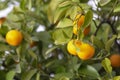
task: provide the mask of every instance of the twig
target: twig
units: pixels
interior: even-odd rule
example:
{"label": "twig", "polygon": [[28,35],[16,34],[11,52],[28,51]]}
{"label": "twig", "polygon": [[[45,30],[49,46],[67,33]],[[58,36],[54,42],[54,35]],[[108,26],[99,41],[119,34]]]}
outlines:
{"label": "twig", "polygon": [[103,21],[101,21],[98,26],[97,26],[96,22],[95,24],[97,28],[94,34],[96,36],[98,31],[99,31],[100,28],[103,23],[106,23]]}
{"label": "twig", "polygon": [[[114,23],[112,23],[109,21],[106,22],[110,25],[110,26],[112,30],[113,34],[119,35],[118,34],[114,28]],[[119,51],[120,53],[120,45],[117,41],[117,37],[115,40],[116,45],[117,44]],[[114,22],[114,21],[113,20],[113,22]]]}

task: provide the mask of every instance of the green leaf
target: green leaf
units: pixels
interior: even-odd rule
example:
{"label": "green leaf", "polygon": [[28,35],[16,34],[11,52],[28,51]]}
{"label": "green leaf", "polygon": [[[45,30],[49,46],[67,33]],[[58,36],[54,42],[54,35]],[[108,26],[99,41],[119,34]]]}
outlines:
{"label": "green leaf", "polygon": [[72,56],[69,61],[70,61],[68,67],[69,65],[69,68],[72,72],[77,71],[78,71],[78,70],[82,63],[78,63],[79,59],[75,56]]}
{"label": "green leaf", "polygon": [[94,45],[96,45],[98,48],[103,49],[104,47],[104,43],[96,37],[95,36],[91,36],[91,39]]}
{"label": "green leaf", "polygon": [[38,71],[35,69],[31,70],[30,70],[26,72],[22,75],[22,80],[31,80],[32,76]]}
{"label": "green leaf", "polygon": [[[5,38],[0,34],[0,42],[4,42],[5,42]],[[1,44],[2,43],[0,43],[0,44]]]}
{"label": "green leaf", "polygon": [[80,0],[71,0],[74,2],[80,3]]}
{"label": "green leaf", "polygon": [[1,33],[4,37],[5,36],[9,29],[8,26],[4,26],[0,27],[0,35]]}
{"label": "green leaf", "polygon": [[117,25],[117,29],[118,35],[117,37],[119,40],[120,36],[120,24],[118,27]]}
{"label": "green leaf", "polygon": [[64,44],[68,42],[72,37],[72,27],[65,27],[67,28],[55,29],[52,34],[52,37],[55,41],[56,46],[57,45],[60,44]]}
{"label": "green leaf", "polygon": [[99,2],[101,6],[103,6],[109,3],[111,0],[100,0]]}
{"label": "green leaf", "polygon": [[67,0],[63,2],[58,5],[58,7],[64,7],[72,4],[72,1]]}
{"label": "green leaf", "polygon": [[88,11],[85,16],[85,20],[81,28],[84,32],[83,28],[84,29],[89,26],[92,21],[93,16],[93,12],[92,11]]}
{"label": "green leaf", "polygon": [[118,32],[118,35],[117,37],[119,40],[120,36],[120,32]]}
{"label": "green leaf", "polygon": [[60,65],[56,67],[55,70],[56,73],[61,73],[66,72],[66,68],[64,66],[57,64]]}
{"label": "green leaf", "polygon": [[71,80],[67,77],[64,76],[59,79],[60,80]]}
{"label": "green leaf", "polygon": [[79,73],[90,77],[93,79],[97,79],[101,77],[100,76],[97,70],[93,67],[89,65],[83,65],[85,66],[81,66],[79,70]]}
{"label": "green leaf", "polygon": [[35,38],[38,38],[35,40],[41,40],[41,41],[46,43],[50,43],[51,37],[50,32],[48,31],[41,31],[43,32],[39,32],[34,34]]}
{"label": "green leaf", "polygon": [[21,45],[16,48],[16,52],[19,58],[19,59],[24,56],[27,50],[27,43],[22,43],[22,45]]}
{"label": "green leaf", "polygon": [[106,72],[111,73],[112,71],[111,63],[109,59],[107,58],[105,58],[102,62],[102,66],[103,66]]}
{"label": "green leaf", "polygon": [[29,54],[35,59],[37,60],[37,56],[32,50],[28,50]]}
{"label": "green leaf", "polygon": [[26,0],[21,0],[20,5],[21,9],[23,9],[24,11],[26,4]]}
{"label": "green leaf", "polygon": [[53,46],[52,48],[48,49],[45,53],[45,55],[47,55],[51,52],[57,48],[59,47],[57,46]]}
{"label": "green leaf", "polygon": [[19,13],[15,15],[19,18],[18,15],[19,14],[24,14],[24,12],[20,7],[16,6],[13,8],[13,12],[15,13],[12,14],[17,13]]}
{"label": "green leaf", "polygon": [[0,51],[6,51],[10,50],[10,47],[9,46],[2,43],[0,43]]}
{"label": "green leaf", "polygon": [[13,80],[13,79],[15,75],[15,71],[12,70],[10,71],[6,74],[6,80]]}
{"label": "green leaf", "polygon": [[39,71],[36,75],[36,80],[41,80],[40,77],[40,73]]}
{"label": "green leaf", "polygon": [[58,24],[56,28],[62,28],[66,27],[73,26],[73,24],[72,20],[68,19],[69,18],[65,18],[61,20]]}
{"label": "green leaf", "polygon": [[[81,3],[83,2],[79,3],[79,4],[82,8],[84,10],[90,10],[92,7],[89,5],[85,3]],[[84,1],[85,1],[86,0],[84,0]]]}
{"label": "green leaf", "polygon": [[112,79],[115,80],[120,80],[120,76],[116,76]]}
{"label": "green leaf", "polygon": [[55,23],[62,17],[66,14],[66,12],[71,6],[68,5],[68,6],[57,8],[54,15],[55,15],[54,18],[54,23]]}
{"label": "green leaf", "polygon": [[105,45],[105,49],[109,52],[110,52],[111,45],[112,45],[117,36],[115,35],[113,35],[111,39],[109,39]]}
{"label": "green leaf", "polygon": [[21,68],[20,63],[18,64],[16,64],[16,70],[15,68],[16,73],[21,73]]}
{"label": "green leaf", "polygon": [[120,12],[120,4],[118,4],[114,9],[113,13],[114,12]]}
{"label": "green leaf", "polygon": [[23,36],[25,40],[29,43],[33,42],[32,41],[32,38],[31,37],[27,32],[23,31],[22,32]]}
{"label": "green leaf", "polygon": [[[57,73],[59,74],[55,74],[55,80],[62,80],[63,77],[64,78],[68,80],[70,79],[68,78],[72,78],[73,74],[71,73]],[[64,80],[64,79],[63,79],[63,80]]]}
{"label": "green leaf", "polygon": [[28,0],[28,9],[31,10],[32,6],[32,0]]}
{"label": "green leaf", "polygon": [[0,70],[0,80],[5,80],[6,78],[6,72],[4,70]]}
{"label": "green leaf", "polygon": [[72,6],[72,7],[68,9],[65,16],[70,16],[71,19],[74,20],[76,16],[78,13],[78,12],[82,12],[81,8],[78,6]]}

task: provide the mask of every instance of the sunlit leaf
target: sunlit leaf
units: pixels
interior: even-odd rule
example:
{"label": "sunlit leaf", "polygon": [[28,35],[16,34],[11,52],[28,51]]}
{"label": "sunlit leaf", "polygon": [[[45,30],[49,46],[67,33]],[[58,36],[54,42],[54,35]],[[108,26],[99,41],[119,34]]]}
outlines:
{"label": "sunlit leaf", "polygon": [[60,80],[71,80],[67,77],[64,76],[59,79]]}
{"label": "sunlit leaf", "polygon": [[106,72],[111,73],[112,71],[111,63],[109,59],[107,58],[105,58],[102,62],[102,66],[103,66]]}
{"label": "sunlit leaf", "polygon": [[[85,3],[80,3],[79,5],[81,6],[83,10],[90,10],[91,6]],[[86,0],[84,0],[84,1],[85,1]]]}
{"label": "sunlit leaf", "polygon": [[[13,11],[16,15],[20,14],[24,14],[24,12],[20,7],[16,6],[13,8]],[[16,14],[16,13],[17,13],[18,14]]]}
{"label": "sunlit leaf", "polygon": [[20,3],[21,10],[22,8],[24,10],[26,6],[26,0],[22,0]]}
{"label": "sunlit leaf", "polygon": [[72,6],[72,7],[68,9],[65,16],[70,16],[71,19],[74,20],[77,14],[80,12],[82,13],[82,11],[80,7],[78,6]]}
{"label": "sunlit leaf", "polygon": [[120,4],[116,6],[114,10],[114,12],[120,12]]}
{"label": "sunlit leaf", "polygon": [[116,76],[112,79],[115,80],[120,80],[120,76]]}
{"label": "sunlit leaf", "polygon": [[111,0],[100,0],[99,2],[101,6],[103,6],[109,3]]}
{"label": "sunlit leaf", "polygon": [[73,24],[72,20],[68,19],[69,18],[65,18],[63,19],[58,23],[57,28],[62,28],[66,27],[73,26]]}
{"label": "sunlit leaf", "polygon": [[36,80],[41,80],[40,77],[40,73],[39,71],[36,75]]}
{"label": "sunlit leaf", "polygon": [[53,17],[56,9],[60,3],[64,1],[65,0],[51,0],[51,1],[48,7],[47,12],[48,18],[51,24],[52,22],[53,24]]}
{"label": "sunlit leaf", "polygon": [[12,70],[10,71],[6,74],[6,80],[13,80],[13,79],[15,75],[15,71]]}
{"label": "sunlit leaf", "polygon": [[55,40],[55,44],[64,44],[69,41],[72,37],[72,27],[66,27],[68,28],[63,28],[54,30],[52,34],[52,38]]}
{"label": "sunlit leaf", "polygon": [[65,1],[61,3],[60,3],[58,7],[64,7],[72,4],[72,1],[68,0]]}
{"label": "sunlit leaf", "polygon": [[28,3],[28,9],[31,10],[32,6],[32,0],[29,0]]}
{"label": "sunlit leaf", "polygon": [[71,1],[79,3],[81,1],[79,0],[73,0]]}
{"label": "sunlit leaf", "polygon": [[66,12],[71,6],[64,6],[66,7],[61,7],[56,9],[54,17],[54,23],[56,23],[60,18],[64,16]]}

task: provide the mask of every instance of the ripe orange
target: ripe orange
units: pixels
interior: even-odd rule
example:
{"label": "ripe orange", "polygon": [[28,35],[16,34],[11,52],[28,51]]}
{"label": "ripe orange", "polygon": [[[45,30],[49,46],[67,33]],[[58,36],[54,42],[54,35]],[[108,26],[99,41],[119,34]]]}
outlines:
{"label": "ripe orange", "polygon": [[92,58],[94,55],[95,51],[94,47],[89,44],[82,42],[78,40],[72,40],[68,42],[67,47],[68,52],[73,55],[77,55],[81,60],[86,60]]}
{"label": "ripe orange", "polygon": [[6,37],[6,41],[9,45],[16,46],[20,44],[22,42],[23,36],[21,32],[17,30],[11,30],[7,32]]}
{"label": "ripe orange", "polygon": [[78,57],[82,60],[86,60],[92,58],[94,56],[95,52],[95,51],[94,47],[89,44],[85,43],[82,42],[80,46],[79,44],[80,51],[77,52]]}
{"label": "ripe orange", "polygon": [[[80,14],[78,14],[75,19],[73,24],[74,24],[73,28],[73,32],[76,36],[78,33],[78,31],[83,24],[84,22],[85,16]],[[90,31],[90,26],[89,26],[85,28],[84,31],[84,35],[88,35],[88,34]]]}
{"label": "ripe orange", "polygon": [[67,49],[69,53],[73,55],[77,55],[76,50],[76,48],[74,42],[76,40],[70,40],[67,45]]}
{"label": "ripe orange", "polygon": [[112,54],[110,57],[111,65],[114,67],[120,67],[120,54]]}

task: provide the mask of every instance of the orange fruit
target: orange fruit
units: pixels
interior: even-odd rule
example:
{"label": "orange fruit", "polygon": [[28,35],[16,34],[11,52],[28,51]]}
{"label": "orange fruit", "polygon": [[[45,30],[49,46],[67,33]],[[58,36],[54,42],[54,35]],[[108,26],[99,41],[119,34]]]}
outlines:
{"label": "orange fruit", "polygon": [[94,47],[89,44],[82,42],[80,46],[79,44],[80,51],[77,52],[78,57],[82,60],[87,60],[93,57],[95,53],[95,51]]}
{"label": "orange fruit", "polygon": [[88,35],[90,31],[90,26],[89,26],[85,28],[84,31],[84,35]]}
{"label": "orange fruit", "polygon": [[11,30],[7,32],[6,37],[6,42],[10,45],[15,46],[19,45],[22,41],[23,37],[21,32],[17,30]]}
{"label": "orange fruit", "polygon": [[111,65],[114,67],[120,67],[120,54],[112,54],[110,57]]}
{"label": "orange fruit", "polygon": [[83,25],[85,17],[84,15],[81,15],[78,20],[77,23],[78,28],[79,28]]}
{"label": "orange fruit", "polygon": [[77,55],[76,50],[75,43],[74,45],[74,40],[70,40],[67,45],[67,49],[69,53],[73,55]]}
{"label": "orange fruit", "polygon": [[78,40],[72,40],[68,42],[67,47],[68,52],[73,55],[77,55],[81,60],[85,60],[89,59],[93,57],[95,53],[95,51],[94,47],[89,44],[82,42]]}
{"label": "orange fruit", "polygon": [[37,42],[36,41],[32,41],[30,44],[30,48],[31,48],[37,45]]}
{"label": "orange fruit", "polygon": [[3,18],[0,18],[0,25],[7,19],[5,17],[1,17]]}
{"label": "orange fruit", "polygon": [[[76,36],[78,33],[78,31],[83,24],[84,22],[85,16],[80,14],[78,14],[75,19],[73,24],[74,24],[73,28],[73,32]],[[85,28],[83,33],[85,34],[83,35],[88,35],[88,34],[90,31],[90,26],[89,26]]]}

